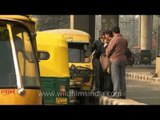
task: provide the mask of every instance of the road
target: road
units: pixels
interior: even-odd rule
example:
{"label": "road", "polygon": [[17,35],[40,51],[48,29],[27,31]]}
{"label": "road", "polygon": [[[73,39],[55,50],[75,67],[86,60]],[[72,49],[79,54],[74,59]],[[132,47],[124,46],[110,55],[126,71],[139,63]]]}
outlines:
{"label": "road", "polygon": [[[151,105],[160,105],[160,83],[152,82],[151,81],[139,80],[128,79],[126,80],[127,88],[127,98],[135,100],[141,102]],[[147,72],[151,72],[155,70],[155,67],[153,66],[144,66],[140,65],[142,66],[127,67],[126,71],[141,72],[139,73]]]}
{"label": "road", "polygon": [[155,65],[136,65],[132,66],[128,66],[126,67],[126,71],[133,72],[131,71],[136,72],[151,72],[155,71]]}
{"label": "road", "polygon": [[[160,105],[160,83],[155,82],[151,81],[141,80],[131,79],[127,78],[126,80],[127,94],[127,99],[131,99],[136,101],[139,102],[144,103],[148,105]],[[147,65],[149,66],[143,65],[136,65],[138,66],[128,67],[127,67],[126,71],[135,72],[139,72],[141,74],[148,72],[153,72],[155,70],[155,66],[153,65]],[[92,102],[92,99],[88,105],[94,105],[98,103],[98,98],[94,98]]]}
{"label": "road", "polygon": [[145,103],[151,105],[160,105],[160,84],[155,83],[147,81],[143,81],[135,80],[128,79],[126,80],[127,86],[127,98],[132,99],[139,102]]}

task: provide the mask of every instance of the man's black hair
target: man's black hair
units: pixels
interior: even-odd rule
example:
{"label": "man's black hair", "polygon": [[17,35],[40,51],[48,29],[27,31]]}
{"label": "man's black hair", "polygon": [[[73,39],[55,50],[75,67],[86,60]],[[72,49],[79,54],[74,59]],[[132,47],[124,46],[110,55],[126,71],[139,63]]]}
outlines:
{"label": "man's black hair", "polygon": [[111,37],[113,37],[112,30],[106,30],[105,33],[106,34],[110,36]]}
{"label": "man's black hair", "polygon": [[120,32],[120,28],[118,27],[113,27],[112,32],[116,32],[114,33],[119,34]]}
{"label": "man's black hair", "polygon": [[105,35],[105,32],[101,30],[99,31],[99,35]]}

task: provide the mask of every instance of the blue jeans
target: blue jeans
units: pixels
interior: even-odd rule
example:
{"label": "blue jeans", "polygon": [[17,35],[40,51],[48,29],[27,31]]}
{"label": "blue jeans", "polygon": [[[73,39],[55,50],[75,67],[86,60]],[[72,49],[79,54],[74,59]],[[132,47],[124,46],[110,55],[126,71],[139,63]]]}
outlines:
{"label": "blue jeans", "polygon": [[126,97],[126,89],[125,74],[125,69],[126,63],[121,61],[114,61],[116,62],[112,62],[111,65],[111,74],[113,85],[113,97],[119,98],[123,96],[124,97]]}

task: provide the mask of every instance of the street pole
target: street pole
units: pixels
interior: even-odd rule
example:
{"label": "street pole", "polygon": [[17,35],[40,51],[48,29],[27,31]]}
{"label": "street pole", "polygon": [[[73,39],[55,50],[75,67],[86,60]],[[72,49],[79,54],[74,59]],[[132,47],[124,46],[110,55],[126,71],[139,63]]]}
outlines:
{"label": "street pole", "polygon": [[138,50],[140,50],[140,46],[141,42],[140,44],[141,34],[141,14],[139,17],[139,25],[138,30],[139,28],[138,33]]}
{"label": "street pole", "polygon": [[135,39],[135,35],[134,24],[134,19],[135,21],[134,16],[133,14],[133,42],[135,40],[134,37]]}
{"label": "street pole", "polygon": [[158,54],[158,41],[159,29],[158,31],[159,27],[158,29],[159,25],[159,17],[157,15],[157,32],[156,36],[157,34],[156,39],[156,57],[160,56]]}
{"label": "street pole", "polygon": [[74,29],[74,15],[70,15],[70,29]]}

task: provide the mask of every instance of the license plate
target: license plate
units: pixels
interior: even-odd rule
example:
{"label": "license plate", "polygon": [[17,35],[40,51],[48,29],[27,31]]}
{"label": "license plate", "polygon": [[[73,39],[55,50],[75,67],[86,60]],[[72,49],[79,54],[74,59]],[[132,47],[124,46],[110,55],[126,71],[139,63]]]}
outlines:
{"label": "license plate", "polygon": [[144,59],[149,59],[145,57]]}
{"label": "license plate", "polygon": [[67,104],[68,102],[67,103],[67,98],[56,98],[56,104]]}

